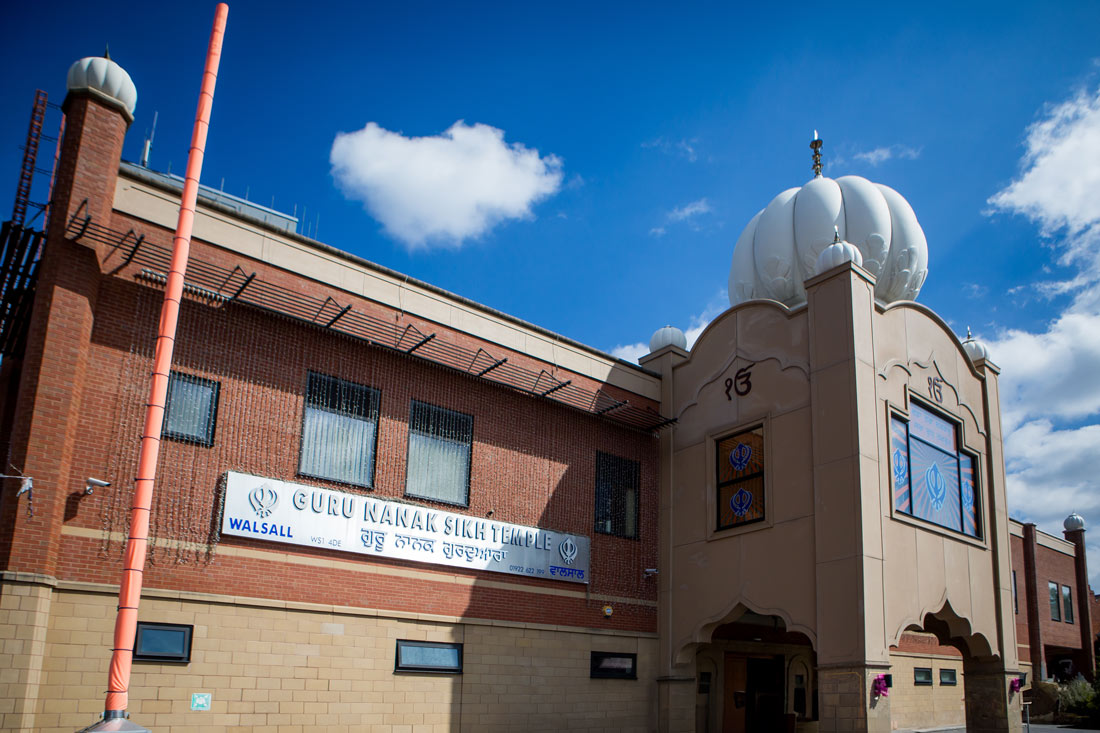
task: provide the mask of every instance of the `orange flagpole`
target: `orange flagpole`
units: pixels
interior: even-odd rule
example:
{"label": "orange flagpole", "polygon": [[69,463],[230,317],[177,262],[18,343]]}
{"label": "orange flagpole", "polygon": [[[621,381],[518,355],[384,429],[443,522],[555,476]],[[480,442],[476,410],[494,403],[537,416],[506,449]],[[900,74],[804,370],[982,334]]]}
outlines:
{"label": "orange flagpole", "polygon": [[131,516],[130,529],[121,581],[104,716],[105,721],[125,717],[144,567],[148,546],[153,487],[156,472],[175,337],[193,226],[201,170],[229,5],[220,2],[217,7],[208,49],[189,155],[171,261],[155,347],[154,364],[141,443]]}

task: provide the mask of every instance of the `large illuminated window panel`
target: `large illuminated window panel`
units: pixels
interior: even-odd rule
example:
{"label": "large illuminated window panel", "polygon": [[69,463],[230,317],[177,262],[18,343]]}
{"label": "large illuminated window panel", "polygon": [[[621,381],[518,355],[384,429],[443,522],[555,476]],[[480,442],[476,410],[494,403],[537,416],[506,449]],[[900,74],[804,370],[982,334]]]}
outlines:
{"label": "large illuminated window panel", "polygon": [[763,520],[765,516],[764,475],[764,448],[763,429],[759,427],[717,440],[717,507],[716,530],[723,530]]}
{"label": "large illuminated window panel", "polygon": [[913,401],[909,421],[895,414],[891,418],[891,450],[890,459],[895,510],[973,537],[980,537],[974,458],[960,449],[959,430],[956,424]]}

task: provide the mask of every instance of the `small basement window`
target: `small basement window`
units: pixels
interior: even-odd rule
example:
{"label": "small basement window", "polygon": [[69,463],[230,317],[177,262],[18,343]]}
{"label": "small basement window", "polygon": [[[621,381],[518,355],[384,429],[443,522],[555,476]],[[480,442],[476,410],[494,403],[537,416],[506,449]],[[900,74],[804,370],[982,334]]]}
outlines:
{"label": "small basement window", "polygon": [[462,654],[463,645],[459,643],[430,642],[403,640],[396,640],[395,671],[406,672],[461,674],[463,665]]}
{"label": "small basement window", "polygon": [[914,686],[929,686],[933,685],[932,669],[918,667],[914,669]]}
{"label": "small basement window", "polygon": [[192,635],[193,625],[138,622],[134,645],[133,659],[137,661],[148,661],[170,663],[189,663],[191,659]]}
{"label": "small basement window", "polygon": [[637,655],[633,653],[616,653],[591,651],[591,665],[590,678],[637,679]]}
{"label": "small basement window", "polygon": [[953,686],[957,685],[957,670],[953,669],[940,669],[939,672],[940,686]]}

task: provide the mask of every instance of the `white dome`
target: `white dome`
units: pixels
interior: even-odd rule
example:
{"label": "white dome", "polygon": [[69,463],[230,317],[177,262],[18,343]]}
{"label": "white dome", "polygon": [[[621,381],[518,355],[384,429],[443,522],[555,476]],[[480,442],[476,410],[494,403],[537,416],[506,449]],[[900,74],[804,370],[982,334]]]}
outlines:
{"label": "white dome", "polygon": [[136,88],[128,73],[112,60],[102,57],[87,57],[77,61],[68,69],[67,86],[69,92],[92,89],[120,102],[132,117],[136,105],[137,97]]}
{"label": "white dome", "polygon": [[862,255],[857,247],[849,242],[837,241],[824,248],[819,255],[816,262],[816,274],[820,274],[845,262],[853,262],[860,267],[863,262]]}
{"label": "white dome", "polygon": [[674,345],[681,349],[686,350],[687,346],[686,336],[680,329],[670,326],[666,326],[655,331],[650,340],[650,353],[655,352],[664,347],[670,345]]}
{"label": "white dome", "polygon": [[1076,531],[1085,529],[1085,520],[1078,513],[1074,512],[1064,520],[1064,529],[1067,531]]}
{"label": "white dome", "polygon": [[729,298],[732,306],[754,298],[776,299],[791,307],[805,303],[804,280],[816,274],[817,257],[834,241],[834,232],[860,250],[863,267],[876,277],[875,297],[885,302],[915,298],[926,278],[928,257],[926,238],[908,202],[892,189],[857,176],[845,176],[835,180],[818,176],[800,188],[793,188],[781,193],[748,223],[735,245],[729,280]]}
{"label": "white dome", "polygon": [[982,342],[968,335],[968,338],[961,344],[973,362],[976,362],[990,358],[988,347]]}

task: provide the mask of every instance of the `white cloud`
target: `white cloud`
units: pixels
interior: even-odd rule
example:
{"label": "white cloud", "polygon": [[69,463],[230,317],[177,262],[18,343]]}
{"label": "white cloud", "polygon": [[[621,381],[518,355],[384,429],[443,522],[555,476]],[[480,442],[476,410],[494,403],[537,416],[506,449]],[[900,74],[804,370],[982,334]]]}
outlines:
{"label": "white cloud", "polygon": [[663,226],[659,226],[650,229],[649,234],[658,238],[663,236],[666,234],[666,230]]}
{"label": "white cloud", "polygon": [[676,222],[688,220],[704,214],[710,213],[712,210],[708,201],[705,197],[689,203],[681,207],[677,207],[668,213],[667,217],[669,222]]}
{"label": "white cloud", "polygon": [[882,146],[869,151],[860,152],[853,154],[853,158],[867,163],[872,166],[876,166],[895,158],[899,159],[916,160],[920,155],[922,151],[903,144],[895,144],[888,146]]}
{"label": "white cloud", "polygon": [[650,141],[646,141],[642,143],[642,148],[649,149],[657,149],[667,154],[677,155],[684,158],[690,162],[695,162],[697,159],[697,154],[696,145],[698,141],[694,138],[689,140],[688,139],[670,140],[662,136]]}
{"label": "white cloud", "polygon": [[613,356],[626,361],[637,363],[639,358],[649,353],[649,348],[648,344],[641,342],[636,343],[616,346],[608,352]]}
{"label": "white cloud", "polygon": [[1025,215],[1039,225],[1042,234],[1049,238],[1060,237],[1061,265],[1077,265],[1081,270],[1078,276],[1064,283],[1051,284],[1053,294],[1085,287],[1100,280],[1100,197],[1096,193],[1100,179],[1100,87],[1091,92],[1082,91],[1069,100],[1050,108],[1045,116],[1028,129],[1022,174],[988,200],[997,210]]}
{"label": "white cloud", "polygon": [[562,161],[554,155],[540,156],[538,151],[517,143],[506,143],[503,131],[481,123],[469,125],[459,120],[440,136],[406,137],[370,122],[360,131],[337,134],[329,157],[334,176],[348,197],[360,200],[390,235],[414,249],[435,245],[460,246],[465,239],[476,238],[505,220],[533,218],[532,205],[558,191],[562,182]]}
{"label": "white cloud", "polygon": [[[1039,333],[1013,329],[1003,330],[989,344],[993,360],[1002,367],[1001,390],[1010,512],[1056,535],[1061,535],[1061,522],[1072,510],[1081,513],[1094,533],[1100,531],[1100,497],[1095,490],[1095,478],[1100,472],[1100,225],[1100,197],[1094,195],[1100,179],[1100,91],[1082,92],[1062,103],[1051,107],[1027,131],[1026,150],[1018,177],[988,200],[994,211],[1023,215],[1035,222],[1071,275],[1065,280],[1041,282],[1033,286],[1044,297],[1069,296],[1068,305]],[[1100,545],[1087,546],[1093,586],[1100,586]]]}
{"label": "white cloud", "polygon": [[[683,328],[687,343],[687,349],[691,349],[702,332],[714,318],[723,312],[728,308],[728,297],[724,288],[714,296],[702,312],[691,317],[687,328]],[[639,358],[650,353],[648,342],[637,342],[632,344],[618,345],[611,349],[609,353],[618,358],[628,361],[637,362]]]}

